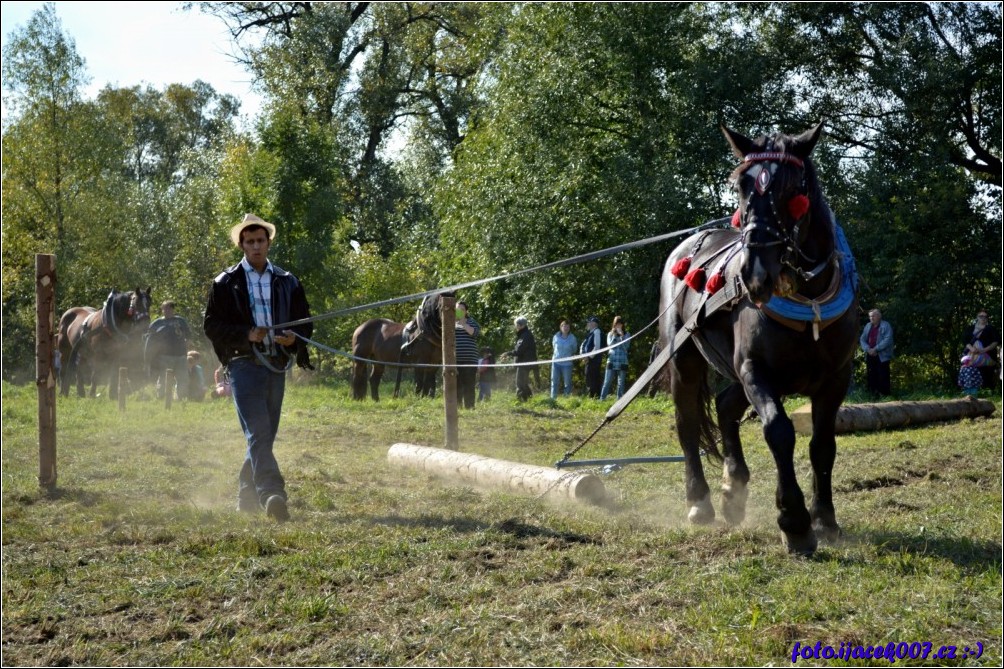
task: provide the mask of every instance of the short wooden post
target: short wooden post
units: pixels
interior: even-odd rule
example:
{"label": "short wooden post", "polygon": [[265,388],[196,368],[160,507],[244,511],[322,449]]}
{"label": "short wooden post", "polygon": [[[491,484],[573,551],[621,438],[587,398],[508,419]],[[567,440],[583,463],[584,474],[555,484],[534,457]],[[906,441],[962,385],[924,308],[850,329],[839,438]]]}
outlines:
{"label": "short wooden post", "polygon": [[57,481],[56,452],[56,379],[54,366],[55,300],[56,269],[55,256],[50,254],[36,254],[36,377],[38,405],[39,447],[39,485],[48,490],[54,489]]}
{"label": "short wooden post", "polygon": [[445,405],[446,428],[445,433],[445,447],[450,450],[459,450],[457,383],[456,354],[455,345],[455,307],[456,301],[454,297],[442,297],[440,312],[442,328],[443,390]]}
{"label": "short wooden post", "polygon": [[119,367],[118,378],[118,405],[120,412],[126,412],[126,386],[128,382],[128,367]]}
{"label": "short wooden post", "polygon": [[175,374],[173,369],[165,369],[164,374],[165,409],[170,410],[172,405],[175,381]]}

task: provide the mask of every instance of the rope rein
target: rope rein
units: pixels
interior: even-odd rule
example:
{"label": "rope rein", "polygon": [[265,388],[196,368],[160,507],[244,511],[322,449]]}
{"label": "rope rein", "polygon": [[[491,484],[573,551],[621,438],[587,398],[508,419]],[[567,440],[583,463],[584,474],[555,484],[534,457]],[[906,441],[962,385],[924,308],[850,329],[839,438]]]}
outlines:
{"label": "rope rein", "polygon": [[444,292],[453,292],[539,271],[573,265],[677,237],[730,224],[731,216],[710,221],[695,227],[663,234],[632,242],[528,268],[500,274],[495,276],[422,292],[342,309],[315,316],[273,325],[271,329],[276,330],[339,317],[366,310],[418,300]]}
{"label": "rope rein", "polygon": [[553,358],[529,362],[497,363],[489,365],[480,365],[476,363],[450,365],[429,363],[402,363],[378,361],[353,355],[343,351],[329,347],[297,333],[293,332],[296,337],[324,351],[358,362],[362,362],[390,367],[413,368],[472,368],[488,367],[496,369],[501,368],[544,366],[549,364],[575,361],[599,355],[629,343],[657,323],[666,312],[672,304],[671,304],[654,319],[640,330],[630,335],[618,343],[587,353],[561,358]]}

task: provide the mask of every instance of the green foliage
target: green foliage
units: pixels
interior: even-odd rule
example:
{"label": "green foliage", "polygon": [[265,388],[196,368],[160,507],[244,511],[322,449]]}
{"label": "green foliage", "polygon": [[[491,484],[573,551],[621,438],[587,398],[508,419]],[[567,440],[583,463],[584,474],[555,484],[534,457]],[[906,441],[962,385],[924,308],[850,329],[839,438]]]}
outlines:
{"label": "green foliage", "polygon": [[[814,154],[830,204],[846,227],[864,282],[863,303],[879,305],[896,327],[897,351],[921,371],[908,375],[919,384],[952,384],[958,336],[975,310],[1001,303],[1001,5],[997,3],[830,4],[784,3],[241,3],[198,3],[227,25],[268,103],[253,132],[239,136],[232,126],[240,103],[205,84],[106,88],[93,101],[81,98],[87,70],[49,3],[13,35],[3,55],[5,105],[12,113],[3,130],[3,349],[5,378],[31,375],[34,253],[56,253],[59,267],[58,307],[100,303],[111,287],[153,286],[156,301],[170,296],[196,325],[210,278],[239,258],[226,233],[248,211],[280,226],[272,258],[302,278],[315,314],[507,272],[702,223],[730,212],[735,204],[725,180],[735,163],[717,127],[723,122],[746,133],[802,130],[825,118],[827,133]],[[466,296],[489,344],[509,344],[513,315],[526,314],[545,343],[561,318],[624,316],[634,333],[654,319],[667,243],[589,263],[485,285]],[[318,338],[345,349],[357,319],[319,323]],[[417,304],[359,316],[406,319]],[[633,368],[642,368],[651,334],[632,347]]]}

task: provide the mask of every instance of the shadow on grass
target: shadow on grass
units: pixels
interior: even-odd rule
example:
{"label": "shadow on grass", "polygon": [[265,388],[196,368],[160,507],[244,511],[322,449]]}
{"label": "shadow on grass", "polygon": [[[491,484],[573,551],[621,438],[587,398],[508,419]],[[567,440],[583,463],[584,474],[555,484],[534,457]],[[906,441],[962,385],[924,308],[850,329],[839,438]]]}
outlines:
{"label": "shadow on grass", "polygon": [[55,487],[41,492],[40,500],[61,501],[75,502],[81,506],[87,508],[95,506],[103,499],[104,495],[95,491],[78,488],[72,488]]}
{"label": "shadow on grass", "polygon": [[449,518],[440,516],[403,517],[395,515],[370,518],[373,523],[396,527],[421,527],[433,529],[449,529],[459,533],[470,533],[483,532],[492,530],[511,535],[516,538],[540,538],[555,539],[568,543],[593,544],[602,544],[602,541],[584,535],[568,532],[561,532],[511,519],[495,523],[486,523],[469,518]]}
{"label": "shadow on grass", "polygon": [[989,541],[977,541],[965,537],[949,536],[940,537],[892,532],[875,532],[862,534],[858,537],[859,541],[873,544],[880,555],[899,556],[904,559],[904,565],[913,558],[932,557],[949,560],[968,575],[978,575],[990,572],[1000,572],[1002,565],[1002,547],[999,542]]}

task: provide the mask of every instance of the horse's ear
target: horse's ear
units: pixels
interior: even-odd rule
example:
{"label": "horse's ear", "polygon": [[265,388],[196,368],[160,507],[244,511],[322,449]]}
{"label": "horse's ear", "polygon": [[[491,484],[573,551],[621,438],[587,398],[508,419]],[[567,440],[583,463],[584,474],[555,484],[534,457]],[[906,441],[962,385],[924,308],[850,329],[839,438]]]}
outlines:
{"label": "horse's ear", "polygon": [[756,152],[760,149],[752,140],[722,124],[721,129],[733,151],[734,155],[741,160],[748,154]]}
{"label": "horse's ear", "polygon": [[808,130],[794,138],[793,144],[790,150],[793,154],[801,158],[806,158],[811,154],[821,135],[824,125],[824,121],[820,121],[815,127]]}

